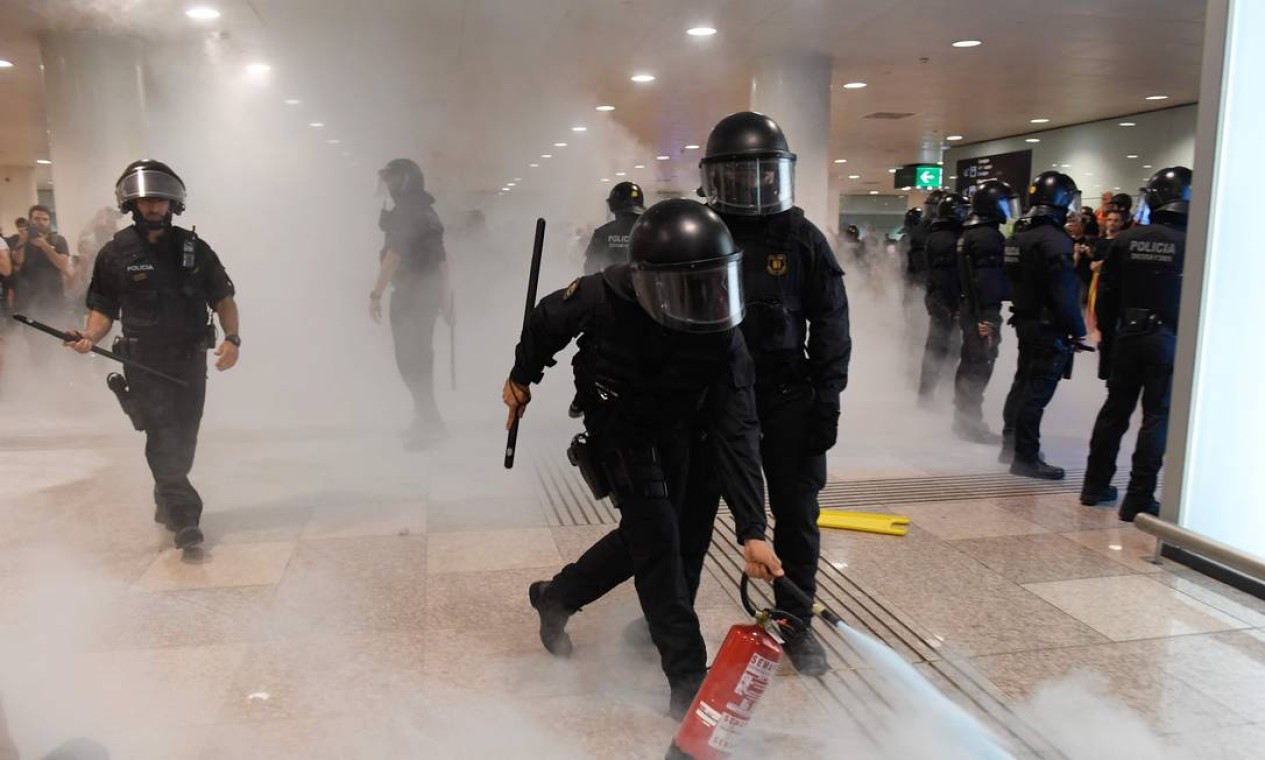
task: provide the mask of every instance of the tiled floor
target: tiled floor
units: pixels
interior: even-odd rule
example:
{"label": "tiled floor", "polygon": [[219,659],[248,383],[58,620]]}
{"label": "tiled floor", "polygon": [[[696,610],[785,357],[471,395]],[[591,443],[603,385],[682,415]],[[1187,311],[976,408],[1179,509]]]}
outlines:
{"label": "tiled floor", "polygon": [[[7,451],[0,473],[22,486],[0,494],[0,705],[22,758],[38,758],[72,738],[91,739],[120,759],[508,757],[660,758],[674,732],[655,651],[628,642],[624,626],[640,614],[630,583],[576,616],[570,627],[577,649],[569,662],[552,659],[539,645],[525,586],[554,572],[609,529],[602,525],[558,525],[542,502],[531,464],[502,470],[495,441],[460,436],[436,452],[404,453],[395,442],[352,433],[287,441],[283,447],[265,436],[206,437],[197,478],[207,502],[208,548],[200,562],[184,562],[144,507],[149,488],[135,438],[40,439]],[[867,609],[842,610],[875,630],[898,621],[922,637],[899,652],[925,680],[982,720],[1015,727],[1003,740],[1016,757],[1257,757],[1265,731],[1265,603],[1173,564],[1151,564],[1154,542],[1104,509],[1082,508],[1071,494],[875,505],[914,521],[905,538],[831,530],[823,537],[823,560],[869,600]],[[783,670],[766,696],[739,757],[978,757],[976,740],[932,719],[917,699],[882,697],[882,667],[831,655],[839,671],[819,681]],[[969,451],[946,464],[844,446],[830,461],[834,480],[922,477],[947,469],[987,471]],[[744,618],[722,573],[706,577],[697,607],[711,653],[730,625]],[[73,478],[58,465],[74,460]]]}

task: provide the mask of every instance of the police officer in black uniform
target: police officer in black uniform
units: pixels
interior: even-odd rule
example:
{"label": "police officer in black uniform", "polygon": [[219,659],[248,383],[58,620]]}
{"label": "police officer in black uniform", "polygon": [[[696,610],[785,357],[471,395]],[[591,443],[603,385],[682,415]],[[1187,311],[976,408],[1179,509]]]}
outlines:
{"label": "police officer in black uniform", "polygon": [[1103,338],[1101,348],[1111,356],[1107,397],[1094,426],[1081,500],[1087,506],[1114,500],[1118,491],[1109,484],[1115,473],[1118,449],[1140,395],[1143,413],[1127,491],[1118,511],[1121,520],[1132,521],[1139,512],[1158,514],[1159,506],[1154,496],[1165,447],[1191,187],[1191,170],[1179,166],[1160,170],[1148,181],[1144,199],[1150,214],[1150,224],[1122,231],[1113,241],[1100,272],[1096,315]]}
{"label": "police officer in black uniform", "polygon": [[958,193],[950,192],[941,194],[929,227],[925,244],[926,274],[926,289],[924,304],[930,319],[922,363],[918,392],[920,404],[926,405],[931,402],[945,366],[949,360],[958,316],[961,287],[957,258],[957,246],[969,208],[966,199]]}
{"label": "police officer in black uniform", "polygon": [[[741,327],[756,367],[756,396],[762,434],[761,450],[771,509],[776,519],[774,545],[791,581],[812,596],[815,592],[820,543],[818,495],[826,480],[826,453],[836,442],[841,392],[846,388],[851,350],[848,306],[842,271],[823,233],[793,203],[795,159],[779,126],[763,113],[741,112],[722,119],[709,134],[705,157],[701,160],[702,190],[709,204],[724,220],[744,254],[742,269],[748,314]],[[802,634],[788,637],[784,648],[800,673],[819,675],[827,669],[824,650],[806,625]],[[777,587],[775,591],[777,606],[810,624],[813,612]],[[709,497],[699,499],[713,515],[718,501],[714,487]],[[689,560],[701,566],[703,555],[692,551]]]}
{"label": "police officer in black uniform", "polygon": [[955,414],[953,430],[959,437],[972,442],[994,444],[1001,443],[1001,436],[989,429],[983,419],[982,408],[984,393],[992,375],[1001,339],[1001,303],[1009,298],[1009,288],[1003,265],[1005,238],[999,227],[1018,214],[1018,196],[1009,185],[997,180],[989,180],[977,187],[971,198],[971,211],[958,242],[957,263],[962,299],[959,316],[962,344],[955,380]]}
{"label": "police officer in black uniform", "polygon": [[98,254],[85,301],[89,310],[84,331],[74,331],[79,340],[67,345],[85,354],[111,330],[114,320],[121,318],[123,335],[114,345],[138,362],[184,381],[184,386],[141,372],[125,370],[126,387],[118,390],[135,411],[134,423],[146,432],[146,457],[154,478],[155,520],[174,532],[175,545],[183,550],[195,547],[204,540],[198,524],[204,504],[189,480],[205,398],[206,352],[215,342],[208,308],[216,313],[226,336],[215,350],[217,370],[224,371],[236,364],[240,342],[234,286],[215,252],[193,232],[173,225],[172,217],[185,211],[185,185],[169,166],[159,161],[143,160],[129,164],[116,184],[115,194],[120,212],[131,215],[136,224],[116,233]]}
{"label": "police officer in black uniform", "polygon": [[576,383],[587,432],[574,441],[570,453],[598,497],[609,495],[620,510],[620,525],[548,581],[531,583],[528,599],[540,615],[542,644],[555,656],[569,656],[572,644],[564,629],[569,616],[632,577],[671,692],[669,712],[679,719],[693,698],[706,672],[706,651],[692,603],[699,576],[690,577],[682,556],[682,542],[697,543],[699,539],[682,535],[682,524],[698,525],[684,514],[684,496],[690,480],[706,475],[690,457],[691,446],[704,432],[711,452],[703,466],[714,467],[732,508],[749,575],[768,579],[783,572],[766,539],[752,363],[737,325],[743,318],[742,255],[719,216],[697,202],[675,198],[655,205],[641,217],[630,233],[630,261],[578,279],[567,288],[545,297],[532,313],[523,332],[502,398],[510,409],[508,426],[530,401],[529,385],[540,380],[555,355],[578,336]]}
{"label": "police officer in black uniform", "polygon": [[1012,292],[1012,323],[1018,337],[1019,355],[1015,377],[1005,403],[1001,461],[1009,461],[1011,474],[1057,481],[1065,476],[1064,469],[1046,464],[1040,450],[1040,425],[1044,410],[1053,397],[1059,382],[1070,370],[1074,350],[1085,350],[1086,329],[1079,304],[1079,288],[1073,262],[1073,240],[1063,228],[1068,214],[1079,212],[1080,193],[1074,181],[1063,173],[1046,171],[1034,178],[1029,189],[1029,205],[1005,251]]}
{"label": "police officer in black uniform", "polygon": [[614,216],[613,220],[597,228],[594,232],[585,253],[584,274],[594,274],[613,264],[627,263],[628,259],[628,243],[630,230],[640,214],[645,211],[644,194],[639,184],[631,182],[620,182],[612,188],[606,200],[609,209]]}

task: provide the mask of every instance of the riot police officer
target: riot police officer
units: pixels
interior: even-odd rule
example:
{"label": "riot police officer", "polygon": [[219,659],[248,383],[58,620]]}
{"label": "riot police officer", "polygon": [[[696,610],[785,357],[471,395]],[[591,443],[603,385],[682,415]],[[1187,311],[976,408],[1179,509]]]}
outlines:
{"label": "riot police officer", "polygon": [[999,227],[1018,214],[1018,196],[1007,183],[990,179],[977,187],[971,198],[971,211],[958,242],[957,261],[962,300],[959,316],[962,344],[955,380],[955,414],[953,430],[959,437],[972,442],[998,444],[1002,437],[988,429],[982,414],[983,396],[992,374],[1001,338],[1001,303],[1009,298],[1008,285],[1003,264],[1005,238]]}
{"label": "riot police officer", "polygon": [[1004,409],[1002,461],[1009,461],[1011,474],[1050,480],[1063,479],[1064,469],[1046,464],[1040,451],[1040,425],[1044,410],[1054,395],[1059,381],[1070,371],[1073,351],[1085,348],[1086,329],[1079,304],[1079,290],[1073,262],[1073,240],[1063,228],[1068,214],[1080,210],[1080,193],[1074,181],[1065,174],[1048,170],[1034,178],[1029,189],[1029,207],[1005,250],[1012,291],[1012,316],[1010,320],[1016,331],[1019,353],[1017,370]]}
{"label": "riot police officer", "polygon": [[217,313],[225,337],[215,350],[217,370],[224,371],[235,365],[240,345],[235,289],[217,255],[195,232],[173,225],[172,219],[185,210],[186,186],[171,168],[160,161],[142,160],[128,165],[116,184],[115,193],[120,212],[131,215],[135,224],[115,234],[98,254],[85,301],[89,310],[84,330],[75,332],[79,340],[67,345],[84,354],[110,331],[114,320],[121,318],[123,337],[115,345],[136,361],[183,381],[183,386],[146,373],[125,370],[126,388],[119,386],[136,411],[134,422],[146,432],[146,457],[154,478],[155,520],[174,532],[175,545],[183,550],[198,546],[204,538],[198,524],[204,503],[187,478],[193,463],[205,398],[207,349],[214,345],[214,330],[207,308]]}
{"label": "riot police officer", "polygon": [[[701,167],[703,192],[709,205],[721,215],[744,254],[742,269],[748,314],[741,327],[756,367],[756,396],[762,434],[761,450],[771,509],[775,517],[774,545],[790,579],[810,595],[815,593],[820,544],[818,495],[826,480],[826,453],[836,442],[841,393],[847,384],[851,347],[848,307],[842,271],[823,233],[793,204],[795,158],[780,127],[766,115],[743,111],[722,119],[710,133]],[[813,612],[778,588],[774,588],[777,606],[806,622],[803,633],[788,637],[784,647],[799,672],[816,676],[826,671],[825,652],[808,628]],[[714,488],[708,498],[700,500],[713,515],[718,504]],[[689,560],[701,565],[702,556],[694,551]]]}
{"label": "riot police officer", "polygon": [[748,574],[766,579],[782,573],[776,557],[766,541],[752,367],[741,332],[735,329],[744,316],[741,254],[719,216],[695,201],[677,198],[656,204],[641,217],[630,232],[630,261],[581,278],[541,300],[525,325],[502,399],[510,409],[508,426],[530,401],[529,384],[539,382],[555,354],[579,336],[575,379],[587,433],[576,438],[569,453],[598,498],[609,495],[620,510],[620,525],[550,580],[530,584],[529,601],[539,614],[541,643],[555,656],[569,656],[572,645],[564,627],[569,616],[631,577],[671,689],[669,712],[679,719],[691,702],[706,672],[706,650],[692,602],[699,581],[682,562],[682,543],[698,544],[699,538],[682,534],[682,524],[698,524],[684,516],[684,498],[689,481],[705,475],[689,457],[690,447],[704,432],[712,454],[706,466],[714,466],[734,514]]}
{"label": "riot police officer", "polygon": [[626,181],[616,184],[609,193],[606,202],[614,219],[595,230],[586,250],[584,270],[585,274],[595,273],[613,264],[625,263],[628,259],[628,241],[631,228],[645,208],[643,191],[638,184]]}
{"label": "riot police officer", "polygon": [[929,327],[925,345],[918,391],[920,404],[926,405],[931,401],[945,365],[948,361],[962,293],[957,261],[957,248],[969,207],[965,198],[960,193],[941,193],[930,224],[925,244],[926,280],[925,307],[929,316]]}
{"label": "riot police officer", "polygon": [[1126,229],[1113,240],[1100,272],[1096,315],[1103,338],[1101,349],[1111,357],[1108,379],[1108,396],[1097,417],[1092,435],[1087,469],[1080,496],[1082,504],[1093,505],[1116,499],[1117,490],[1109,484],[1115,472],[1118,449],[1140,394],[1143,413],[1127,491],[1119,509],[1120,520],[1131,521],[1139,513],[1159,514],[1154,494],[1165,448],[1191,186],[1191,170],[1178,166],[1160,170],[1148,180],[1144,198],[1151,224]]}

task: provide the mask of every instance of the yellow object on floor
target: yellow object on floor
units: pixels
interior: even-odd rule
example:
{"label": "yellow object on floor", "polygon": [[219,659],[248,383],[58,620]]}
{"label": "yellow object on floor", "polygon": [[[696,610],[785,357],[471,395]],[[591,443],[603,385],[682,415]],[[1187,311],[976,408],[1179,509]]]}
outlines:
{"label": "yellow object on floor", "polygon": [[906,535],[910,521],[908,517],[898,515],[828,510],[821,510],[818,521],[818,527],[850,530],[898,536]]}

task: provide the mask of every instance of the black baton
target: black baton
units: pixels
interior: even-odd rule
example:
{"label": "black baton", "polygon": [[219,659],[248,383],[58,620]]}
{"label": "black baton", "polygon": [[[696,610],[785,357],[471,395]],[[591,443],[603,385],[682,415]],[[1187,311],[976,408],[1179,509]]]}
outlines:
{"label": "black baton", "polygon": [[[543,243],[546,224],[544,218],[537,218],[535,234],[523,324],[525,330],[531,314],[536,305],[537,291],[543,251]],[[519,427],[519,418],[516,414],[513,420],[508,434],[504,460],[505,469],[511,469],[514,464],[517,438]]]}
{"label": "black baton", "polygon": [[[129,359],[124,358],[113,352],[94,345],[90,350],[94,353],[122,364],[128,368],[144,372],[176,384],[182,387],[188,387],[188,382],[151,368]],[[69,343],[77,342],[80,338],[72,333],[60,330],[20,314],[14,314],[13,317],[16,321]]]}

